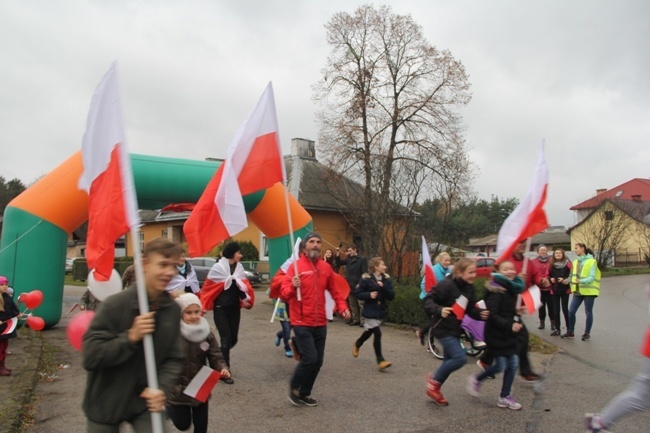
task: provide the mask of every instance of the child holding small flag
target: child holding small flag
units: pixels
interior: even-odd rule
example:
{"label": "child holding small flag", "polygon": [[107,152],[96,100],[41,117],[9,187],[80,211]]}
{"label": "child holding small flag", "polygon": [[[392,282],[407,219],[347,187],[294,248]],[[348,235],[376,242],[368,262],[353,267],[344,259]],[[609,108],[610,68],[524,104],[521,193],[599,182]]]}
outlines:
{"label": "child holding small flag", "polygon": [[7,278],[3,276],[0,276],[0,290],[1,294],[0,299],[0,376],[9,376],[12,370],[7,368],[5,365],[5,360],[8,348],[8,339],[17,337],[15,329],[16,324],[16,320],[11,320],[19,317],[20,313],[18,308],[11,297],[8,292],[9,282]]}
{"label": "child holding small flag", "polygon": [[[201,314],[202,308],[200,299],[195,294],[187,293],[174,298],[182,310],[180,325],[182,344],[185,355],[184,368],[178,380],[178,385],[172,392],[166,408],[169,415],[176,428],[183,431],[189,429],[192,424],[194,425],[194,433],[207,433],[208,417],[208,401],[210,389],[205,389],[209,382],[213,387],[218,381],[220,375],[229,379],[230,374],[216,338],[207,321]],[[198,393],[190,391],[188,385],[206,363],[207,360],[212,369],[216,370],[216,376],[211,379],[207,376],[203,386],[199,386]],[[202,387],[207,395],[205,400],[199,396]]]}
{"label": "child holding small flag", "polygon": [[471,396],[479,397],[481,382],[490,376],[504,371],[503,385],[496,406],[516,410],[521,409],[521,404],[516,402],[511,395],[512,385],[518,368],[517,341],[516,334],[520,332],[522,327],[516,308],[517,298],[524,288],[524,282],[517,274],[516,268],[512,262],[506,260],[499,263],[496,272],[492,273],[493,279],[486,284],[486,292],[484,300],[490,313],[486,326],[485,333],[486,342],[496,362],[488,367],[479,376],[472,375],[468,377],[467,391]]}
{"label": "child holding small flag", "polygon": [[435,291],[428,294],[423,301],[426,312],[432,319],[434,336],[438,339],[444,350],[444,361],[433,374],[427,376],[427,396],[434,400],[435,404],[447,406],[448,402],[441,393],[440,389],[451,373],[463,367],[467,361],[467,356],[460,342],[460,337],[463,332],[461,325],[461,321],[465,313],[477,320],[487,320],[489,316],[489,311],[476,306],[477,300],[476,293],[473,283],[476,277],[476,262],[468,258],[461,258],[456,264],[451,278],[447,278],[437,284]]}

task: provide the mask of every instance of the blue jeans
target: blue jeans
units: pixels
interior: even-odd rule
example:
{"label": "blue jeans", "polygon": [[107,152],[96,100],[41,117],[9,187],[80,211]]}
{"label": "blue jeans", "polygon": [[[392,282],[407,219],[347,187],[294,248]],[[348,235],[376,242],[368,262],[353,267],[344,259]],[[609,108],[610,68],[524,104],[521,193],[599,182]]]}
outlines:
{"label": "blue jeans", "polygon": [[291,326],[289,321],[288,320],[286,321],[279,321],[279,322],[281,326],[281,330],[276,333],[276,337],[282,339],[284,343],[284,347],[285,351],[287,351],[291,349],[289,343],[291,330]]}
{"label": "blue jeans", "polygon": [[576,313],[583,301],[585,305],[586,321],[585,333],[589,335],[593,322],[593,307],[595,300],[596,296],[583,296],[578,294],[574,294],[570,304],[569,311],[569,322],[566,330],[570,333],[574,332],[576,321]]}
{"label": "blue jeans", "polygon": [[477,376],[477,380],[481,382],[489,376],[499,373],[505,370],[500,397],[504,398],[510,395],[515,376],[519,365],[519,360],[518,355],[514,354],[509,356],[499,356],[495,358],[495,363],[491,365],[483,372]]}
{"label": "blue jeans", "polygon": [[444,358],[442,363],[438,369],[433,375],[434,380],[442,384],[445,382],[451,373],[463,367],[467,361],[467,355],[464,348],[461,344],[460,339],[456,337],[444,337],[437,339],[444,349]]}
{"label": "blue jeans", "polygon": [[297,349],[300,355],[300,359],[290,383],[291,389],[299,391],[300,396],[309,396],[324,360],[324,352],[327,333],[327,326],[316,327],[295,326],[293,327]]}

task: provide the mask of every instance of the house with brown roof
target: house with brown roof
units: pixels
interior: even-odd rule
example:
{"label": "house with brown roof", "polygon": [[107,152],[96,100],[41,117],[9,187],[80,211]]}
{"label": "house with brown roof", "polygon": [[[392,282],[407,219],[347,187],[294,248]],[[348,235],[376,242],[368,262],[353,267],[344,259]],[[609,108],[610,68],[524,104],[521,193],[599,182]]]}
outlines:
{"label": "house with brown roof", "polygon": [[576,243],[583,243],[593,250],[598,257],[603,257],[603,263],[614,266],[643,263],[650,254],[650,179],[636,178],[608,190],[596,189],[596,195],[570,208],[577,212],[578,223],[568,230],[571,237],[572,247]]}

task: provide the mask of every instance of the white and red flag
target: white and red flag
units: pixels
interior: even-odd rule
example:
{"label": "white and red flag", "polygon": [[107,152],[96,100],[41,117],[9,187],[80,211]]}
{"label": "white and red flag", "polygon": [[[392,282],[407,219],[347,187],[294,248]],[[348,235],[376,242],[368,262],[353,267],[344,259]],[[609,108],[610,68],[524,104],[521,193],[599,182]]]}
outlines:
{"label": "white and red flag", "polygon": [[183,393],[203,403],[205,403],[209,397],[212,390],[216,385],[221,377],[221,373],[204,365],[186,387]]}
{"label": "white and red flag", "polygon": [[454,314],[458,320],[460,320],[464,317],[466,309],[468,304],[468,300],[465,296],[461,294],[455,301],[451,308]]}
{"label": "white and red flag", "polygon": [[423,235],[422,237],[422,270],[424,281],[424,289],[425,293],[429,293],[437,284],[429,251],[428,246]]}
{"label": "white and red flag", "polygon": [[6,335],[12,333],[15,329],[17,325],[18,321],[18,317],[14,317],[2,323],[6,324],[6,328],[5,329],[0,335]]}
{"label": "white and red flag", "polygon": [[286,179],[286,175],[279,137],[272,83],[269,83],[256,106],[238,130],[228,148],[226,158],[208,184],[184,226],[184,232],[187,239],[190,257],[203,255],[220,242],[248,227],[243,196],[262,190]]}
{"label": "white and red flag", "polygon": [[112,273],[115,249],[114,244],[118,238],[140,224],[130,159],[126,146],[120,100],[119,86],[116,67],[114,62],[98,85],[92,98],[82,143],[82,158],[84,170],[78,182],[79,189],[85,190],[89,196],[88,208],[89,213],[86,255],[89,269],[95,269],[95,278],[99,281],[107,281]]}
{"label": "white and red flag", "polygon": [[510,257],[515,246],[524,240],[544,230],[549,226],[546,214],[544,208],[547,196],[548,180],[548,167],[544,155],[544,143],[541,142],[539,149],[538,159],[533,178],[526,195],[522,201],[508,217],[504,222],[499,230],[497,244],[497,252],[501,258],[505,258]]}
{"label": "white and red flag", "polygon": [[540,308],[542,304],[541,299],[541,293],[539,287],[535,285],[533,285],[521,293],[521,299],[525,306],[527,310],[528,314],[532,314]]}

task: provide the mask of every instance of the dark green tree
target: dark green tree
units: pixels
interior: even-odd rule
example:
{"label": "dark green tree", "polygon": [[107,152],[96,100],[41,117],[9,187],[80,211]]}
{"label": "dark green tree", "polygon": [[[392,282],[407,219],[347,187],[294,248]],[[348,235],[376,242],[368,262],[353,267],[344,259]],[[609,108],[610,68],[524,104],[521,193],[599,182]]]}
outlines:
{"label": "dark green tree", "polygon": [[9,203],[12,200],[26,189],[26,187],[20,180],[16,178],[11,180],[7,182],[4,177],[0,175],[0,215],[4,214],[6,207]]}

